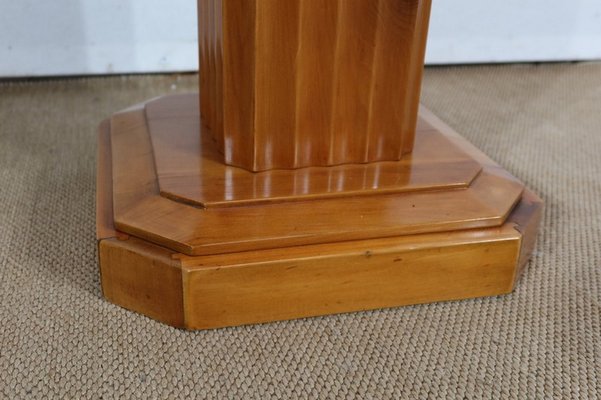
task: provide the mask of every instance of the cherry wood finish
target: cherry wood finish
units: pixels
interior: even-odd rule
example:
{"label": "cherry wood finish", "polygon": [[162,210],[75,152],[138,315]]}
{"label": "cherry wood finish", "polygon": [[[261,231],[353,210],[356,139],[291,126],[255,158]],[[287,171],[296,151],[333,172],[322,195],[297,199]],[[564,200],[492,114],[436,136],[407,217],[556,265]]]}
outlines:
{"label": "cherry wood finish", "polygon": [[96,236],[99,240],[118,236],[114,227],[112,191],[112,163],[110,139],[110,120],[104,120],[99,127],[97,154],[97,172],[98,176],[96,182]]}
{"label": "cherry wood finish", "polygon": [[[523,185],[505,171],[495,166],[485,166],[466,189],[425,190],[405,192],[317,199],[310,201],[283,201],[267,205],[201,208],[190,205],[191,201],[175,200],[160,193],[144,104],[117,114],[111,120],[111,132],[113,180],[113,201],[115,224],[120,231],[169,247],[189,255],[201,255],[363,239],[496,226],[501,225],[521,196]],[[178,136],[186,118],[183,112],[179,119],[165,119],[173,126],[169,131]],[[225,186],[232,181],[224,180],[217,190],[236,191]],[[169,98],[193,99],[184,95],[168,96],[164,104],[170,105]],[[422,121],[419,126],[431,131],[429,121]]]}
{"label": "cherry wood finish", "polygon": [[110,163],[104,162],[111,159],[110,124],[102,124],[99,142],[98,185],[99,189],[97,223],[107,229],[98,230],[102,286],[105,297],[116,304],[171,325],[188,329],[206,329],[378,308],[504,294],[513,291],[523,268],[533,249],[543,203],[532,192],[525,190],[519,203],[500,226],[494,227],[394,237],[201,256],[192,256],[115,231],[111,217],[112,181]]}
{"label": "cherry wood finish", "polygon": [[513,277],[519,252],[520,234],[510,225],[493,230],[466,231],[461,234],[437,234],[358,241],[247,253],[191,258],[185,257],[182,261],[185,299],[193,299],[186,303],[186,325],[192,329],[202,329],[363,310],[503,294],[513,291]]}
{"label": "cherry wood finish", "polygon": [[201,93],[202,116],[224,156],[225,163],[256,171],[275,169],[399,160],[413,148],[431,0],[199,0]]}
{"label": "cherry wood finish", "polygon": [[140,104],[116,114],[100,125],[97,186],[97,229],[102,287],[107,300],[179,328],[203,329],[429,302],[504,294],[512,291],[533,251],[543,203],[521,183],[433,115],[418,105],[430,0],[199,0],[201,94],[168,96]]}
{"label": "cherry wood finish", "polygon": [[126,308],[135,310],[150,317],[176,327],[185,327],[183,304],[183,291],[182,272],[179,261],[173,259],[171,253],[152,244],[133,237],[129,237],[125,240],[110,238],[100,241],[99,246],[99,256],[101,268],[102,287],[104,296],[114,302]]}
{"label": "cherry wood finish", "polygon": [[164,196],[201,207],[228,207],[327,198],[417,191],[467,188],[482,170],[481,166],[444,135],[428,125],[421,126],[414,152],[399,162],[382,162],[363,164],[351,164],[329,167],[316,167],[288,170],[272,170],[256,173],[223,164],[218,150],[206,129],[201,128],[199,119],[197,96],[190,95],[164,97],[147,103],[145,109],[148,130],[153,146],[154,161],[160,193]]}

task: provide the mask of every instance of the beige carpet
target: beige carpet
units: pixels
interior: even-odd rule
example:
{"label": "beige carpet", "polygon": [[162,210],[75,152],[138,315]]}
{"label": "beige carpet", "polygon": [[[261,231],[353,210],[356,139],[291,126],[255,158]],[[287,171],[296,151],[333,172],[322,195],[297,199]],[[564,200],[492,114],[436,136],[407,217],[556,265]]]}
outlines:
{"label": "beige carpet", "polygon": [[446,68],[427,70],[422,101],[442,118],[538,192],[547,203],[537,252],[515,293],[508,296],[359,313],[195,333],[173,329],[104,302],[99,288],[94,231],[95,157],[95,125],[104,117],[131,104],[164,93],[195,90],[195,76],[157,76],[0,83],[0,399],[53,398],[140,398],[144,399],[191,398],[231,398],[484,399],[600,398],[601,390],[601,64],[588,64]]}

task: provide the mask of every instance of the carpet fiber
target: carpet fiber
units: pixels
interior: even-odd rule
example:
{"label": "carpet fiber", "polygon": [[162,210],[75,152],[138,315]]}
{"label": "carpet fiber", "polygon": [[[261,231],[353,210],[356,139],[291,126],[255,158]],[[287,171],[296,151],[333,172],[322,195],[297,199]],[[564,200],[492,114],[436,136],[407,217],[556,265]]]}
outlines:
{"label": "carpet fiber", "polygon": [[515,292],[506,296],[349,314],[201,332],[188,332],[174,329],[107,303],[101,296],[95,240],[95,130],[98,122],[117,110],[161,94],[195,90],[197,79],[194,75],[121,77],[0,83],[0,399],[47,398],[131,398],[154,399],[204,398],[445,399],[502,399],[600,398],[601,390],[601,63],[440,68],[427,69],[422,101],[449,124],[538,193],[547,202],[536,252]]}

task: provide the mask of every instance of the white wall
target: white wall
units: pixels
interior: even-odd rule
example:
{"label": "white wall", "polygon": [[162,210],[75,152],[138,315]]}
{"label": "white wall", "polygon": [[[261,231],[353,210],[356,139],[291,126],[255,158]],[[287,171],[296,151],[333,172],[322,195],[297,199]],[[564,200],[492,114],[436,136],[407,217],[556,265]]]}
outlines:
{"label": "white wall", "polygon": [[445,63],[472,63],[493,62],[582,60],[601,59],[601,0],[433,0],[430,35],[427,52],[427,62],[436,64]]}
{"label": "white wall", "polygon": [[196,7],[195,0],[0,0],[0,76],[24,76],[121,73],[133,72],[188,70],[197,68]]}
{"label": "white wall", "polygon": [[[69,75],[193,70],[197,68],[196,45],[196,5],[194,0],[0,0],[0,77],[58,75]],[[434,0],[427,60],[429,64],[601,59],[601,0]]]}

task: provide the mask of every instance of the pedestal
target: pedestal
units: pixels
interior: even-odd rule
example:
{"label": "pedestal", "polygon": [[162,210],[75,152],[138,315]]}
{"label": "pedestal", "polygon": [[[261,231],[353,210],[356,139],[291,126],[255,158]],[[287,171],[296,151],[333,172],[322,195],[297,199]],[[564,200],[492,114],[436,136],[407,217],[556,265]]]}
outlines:
{"label": "pedestal", "polygon": [[101,124],[99,135],[97,221],[102,289],[107,300],[171,325],[189,329],[204,329],[413,304],[511,293],[533,249],[542,209],[541,200],[516,179],[418,104],[429,1],[414,0],[345,1],[201,0],[201,94],[164,96],[117,113]]}
{"label": "pedestal", "polygon": [[200,72],[203,122],[210,128],[219,148],[223,151],[226,163],[257,171],[279,168],[292,168],[397,160],[412,151],[417,116],[431,0],[199,0]]}

